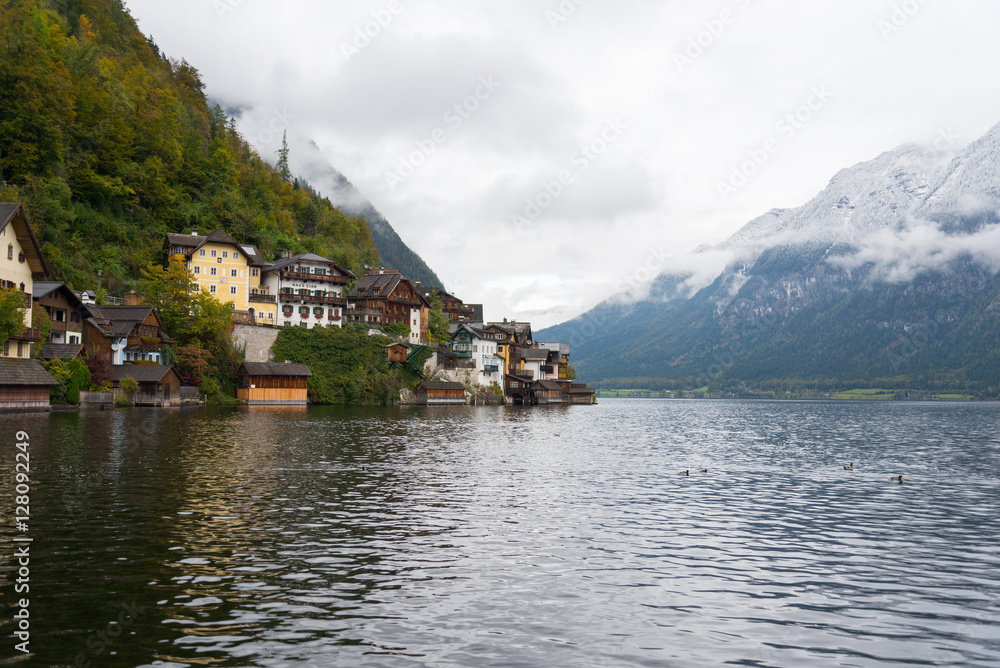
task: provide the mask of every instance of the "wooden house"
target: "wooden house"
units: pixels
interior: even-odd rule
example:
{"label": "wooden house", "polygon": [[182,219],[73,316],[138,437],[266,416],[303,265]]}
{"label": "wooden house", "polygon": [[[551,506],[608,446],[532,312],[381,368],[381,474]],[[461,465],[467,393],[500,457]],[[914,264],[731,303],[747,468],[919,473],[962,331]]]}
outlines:
{"label": "wooden house", "polygon": [[132,377],[139,385],[139,391],[131,398],[136,406],[168,406],[180,403],[180,397],[181,379],[172,366],[145,364],[133,364],[121,366],[113,366],[111,370],[113,376],[112,387],[115,396],[123,396],[120,386],[121,381],[126,377]]}
{"label": "wooden house", "polygon": [[406,363],[408,359],[409,351],[408,347],[401,343],[394,343],[386,346],[388,362],[393,363]]}
{"label": "wooden house", "polygon": [[88,349],[96,347],[110,356],[114,365],[131,364],[141,362],[159,364],[162,360],[162,347],[174,342],[163,330],[162,322],[152,306],[132,305],[100,306],[87,304],[83,306],[86,314],[83,331],[83,343]]}
{"label": "wooden house", "polygon": [[348,308],[346,312],[349,321],[383,327],[388,324],[404,324],[410,328],[409,343],[418,344],[428,340],[430,302],[414,285],[397,270],[380,270],[376,272],[369,272],[358,281],[348,296]]}
{"label": "wooden house", "polygon": [[84,318],[86,310],[80,298],[62,282],[36,281],[33,285],[32,293],[33,301],[47,313],[51,322],[51,331],[48,341],[42,343],[65,344],[81,344],[83,340]]}
{"label": "wooden house", "polygon": [[50,403],[50,388],[58,383],[37,361],[28,359],[19,359],[0,357],[0,410],[8,411],[33,410],[48,410]]}
{"label": "wooden house", "polygon": [[549,380],[542,380],[536,382],[533,387],[533,403],[541,405],[556,404],[566,404],[570,403],[570,396],[559,383]]}
{"label": "wooden house", "polygon": [[423,381],[417,388],[417,403],[424,405],[462,405],[466,404],[465,395],[465,388],[461,383],[451,382]]}
{"label": "wooden house", "polygon": [[265,363],[245,362],[238,371],[237,384],[237,397],[250,405],[307,405],[309,396],[308,379],[313,375],[305,364],[279,363]]}

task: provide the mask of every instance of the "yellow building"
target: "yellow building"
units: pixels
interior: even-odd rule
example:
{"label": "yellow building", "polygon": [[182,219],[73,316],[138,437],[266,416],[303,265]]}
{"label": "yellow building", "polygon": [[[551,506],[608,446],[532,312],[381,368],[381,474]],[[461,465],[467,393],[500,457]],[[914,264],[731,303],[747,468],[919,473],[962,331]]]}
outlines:
{"label": "yellow building", "polygon": [[218,230],[206,236],[194,234],[168,234],[165,244],[170,260],[180,259],[195,278],[196,290],[207,292],[223,303],[233,303],[236,320],[249,324],[275,325],[277,320],[277,299],[262,282],[264,262],[255,246],[238,243],[222,230]]}
{"label": "yellow building", "polygon": [[37,244],[22,207],[19,203],[0,203],[0,250],[4,255],[0,257],[0,287],[18,289],[25,297],[24,319],[25,331],[0,345],[0,357],[30,359],[30,344],[40,340],[40,331],[31,328],[31,309],[33,284],[35,280],[44,280],[47,272]]}

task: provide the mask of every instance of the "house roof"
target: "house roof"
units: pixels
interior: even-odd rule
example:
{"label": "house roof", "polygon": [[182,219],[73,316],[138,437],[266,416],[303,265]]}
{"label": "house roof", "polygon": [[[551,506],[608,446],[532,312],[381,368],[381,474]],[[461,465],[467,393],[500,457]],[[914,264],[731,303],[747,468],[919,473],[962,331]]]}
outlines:
{"label": "house roof", "polygon": [[166,246],[179,246],[192,248],[196,248],[204,242],[206,237],[201,235],[180,234],[172,233],[168,233],[166,236]]}
{"label": "house roof", "polygon": [[67,344],[45,343],[42,347],[38,357],[45,360],[58,359],[74,359],[82,353],[84,346],[81,344]]}
{"label": "house roof", "polygon": [[32,296],[34,300],[39,300],[57,291],[62,293],[70,303],[74,307],[79,309],[84,305],[79,295],[71,290],[64,282],[44,281],[33,281]]}
{"label": "house roof", "polygon": [[423,381],[418,387],[418,389],[424,389],[434,391],[445,391],[449,390],[454,391],[460,390],[464,392],[466,387],[460,383],[456,382],[430,381]]}
{"label": "house roof", "polygon": [[521,354],[522,358],[526,360],[540,361],[544,361],[548,359],[550,351],[544,349],[532,348],[522,349]]}
{"label": "house roof", "polygon": [[397,270],[382,270],[378,273],[368,273],[359,280],[349,294],[347,298],[356,300],[363,299],[388,299],[400,283],[406,282],[417,297],[425,306],[429,307],[430,303],[424,295],[414,287],[412,283]]}
{"label": "house roof", "polygon": [[143,323],[151,313],[155,316],[158,324],[161,328],[161,337],[164,343],[168,344],[173,342],[172,338],[162,331],[162,323],[153,306],[145,305],[98,305],[85,304],[86,319],[93,325],[105,336],[111,338],[123,338],[128,336],[136,325]]}
{"label": "house roof", "polygon": [[351,271],[328,259],[312,253],[304,253],[288,258],[283,258],[275,262],[266,264],[264,268],[265,272],[279,271],[294,263],[303,261],[308,262],[329,264],[342,274],[353,278],[357,278]]}
{"label": "house roof", "polygon": [[0,231],[4,230],[8,225],[12,225],[16,236],[32,271],[32,279],[37,280],[42,280],[48,275],[48,270],[41,255],[39,246],[21,204],[15,203],[0,202]]}
{"label": "house roof", "polygon": [[127,376],[131,377],[139,383],[157,383],[162,382],[165,377],[172,373],[180,380],[176,372],[172,366],[142,364],[135,364],[133,365],[117,365],[111,367],[111,372],[115,381],[120,381]]}
{"label": "house roof", "polygon": [[0,358],[0,385],[11,386],[49,386],[59,384],[36,360],[29,360],[10,358]]}
{"label": "house roof", "polygon": [[188,248],[190,253],[206,243],[212,242],[235,245],[247,257],[249,266],[264,266],[265,263],[257,247],[251,244],[239,244],[221,229],[206,236],[185,234],[167,233],[164,248],[175,246]]}
{"label": "house roof", "polygon": [[312,373],[306,364],[281,363],[267,363],[245,362],[241,367],[241,371],[245,371],[247,375],[256,376],[301,377],[311,377]]}
{"label": "house roof", "polygon": [[564,392],[564,388],[558,383],[554,381],[548,380],[544,380],[540,381],[537,381],[536,386],[539,389],[550,391]]}

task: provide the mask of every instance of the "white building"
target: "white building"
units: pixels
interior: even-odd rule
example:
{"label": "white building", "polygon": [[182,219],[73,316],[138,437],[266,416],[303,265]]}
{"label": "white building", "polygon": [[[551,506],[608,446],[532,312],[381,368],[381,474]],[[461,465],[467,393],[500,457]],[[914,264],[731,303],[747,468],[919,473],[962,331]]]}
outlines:
{"label": "white building", "polygon": [[460,359],[469,360],[473,362],[478,373],[478,381],[480,385],[488,387],[491,383],[503,384],[504,374],[504,359],[498,355],[499,335],[467,324],[462,324],[452,336],[450,344],[452,352]]}
{"label": "white building", "polygon": [[343,291],[348,282],[356,277],[353,273],[330,260],[314,254],[308,253],[282,259],[264,266],[262,284],[269,294],[277,297],[278,306],[277,325],[281,327],[299,325],[309,328],[319,325],[342,327],[347,302]]}

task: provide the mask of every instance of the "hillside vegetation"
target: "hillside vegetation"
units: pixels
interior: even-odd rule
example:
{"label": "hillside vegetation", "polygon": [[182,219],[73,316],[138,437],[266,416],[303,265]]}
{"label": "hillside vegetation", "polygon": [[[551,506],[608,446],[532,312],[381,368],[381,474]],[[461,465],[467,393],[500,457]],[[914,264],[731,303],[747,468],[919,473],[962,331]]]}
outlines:
{"label": "hillside vegetation", "polygon": [[4,1],[0,22],[0,148],[1,201],[23,201],[52,275],[76,289],[93,288],[100,281],[112,294],[127,291],[146,263],[162,261],[162,244],[166,232],[208,232],[221,227],[238,241],[256,244],[267,258],[284,249],[322,254],[359,274],[380,261],[364,218],[346,215],[311,189],[268,165],[243,139],[219,106],[209,106],[198,71],[185,61],[170,60],[143,34],[119,0]]}

